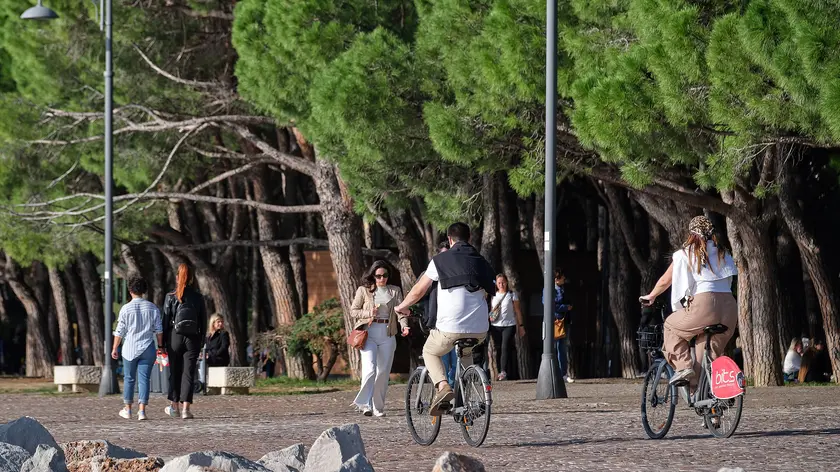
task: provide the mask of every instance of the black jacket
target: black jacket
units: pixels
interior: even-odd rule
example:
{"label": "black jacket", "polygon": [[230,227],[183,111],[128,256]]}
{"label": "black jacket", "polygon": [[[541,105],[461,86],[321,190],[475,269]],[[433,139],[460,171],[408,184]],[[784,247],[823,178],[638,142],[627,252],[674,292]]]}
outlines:
{"label": "black jacket", "polygon": [[434,256],[433,260],[438,273],[440,288],[445,289],[464,286],[468,291],[473,292],[484,289],[491,298],[496,293],[495,280],[495,273],[489,262],[470,244],[463,242],[457,242],[449,250]]}
{"label": "black jacket", "polygon": [[207,358],[207,365],[211,367],[225,367],[229,365],[230,361],[230,352],[229,354],[230,340],[229,333],[223,330],[218,330],[209,337],[207,339],[205,346],[205,351]]}
{"label": "black jacket", "polygon": [[[183,297],[185,302],[197,308],[198,312],[198,328],[199,332],[197,338],[203,342],[206,336],[207,322],[207,317],[206,308],[203,295],[188,285],[185,289]],[[180,304],[174,292],[169,292],[166,296],[163,309],[163,336],[164,348],[168,346],[173,332],[175,317]]]}

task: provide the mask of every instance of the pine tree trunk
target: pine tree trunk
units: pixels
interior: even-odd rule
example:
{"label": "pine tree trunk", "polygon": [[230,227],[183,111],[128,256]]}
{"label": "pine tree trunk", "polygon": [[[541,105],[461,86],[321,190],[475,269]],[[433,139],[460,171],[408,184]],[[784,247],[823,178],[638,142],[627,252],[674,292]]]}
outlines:
{"label": "pine tree trunk", "polygon": [[616,220],[616,216],[611,214],[609,244],[610,248],[609,259],[610,266],[609,273],[609,299],[611,313],[617,329],[621,366],[621,373],[623,378],[635,378],[638,371],[637,361],[639,359],[635,333],[635,324],[630,314],[630,307],[628,301],[631,296],[629,289],[635,285],[630,282],[633,278],[631,272],[631,262]]}
{"label": "pine tree trunk", "polygon": [[6,262],[7,281],[13,291],[24,307],[27,315],[25,357],[27,377],[39,377],[52,378],[54,362],[48,345],[48,341],[44,326],[45,316],[33,290],[26,283],[16,263],[7,255]]}
{"label": "pine tree trunk", "polygon": [[77,323],[79,343],[81,350],[81,354],[82,364],[87,366],[94,365],[93,355],[94,347],[91,341],[91,330],[87,304],[83,287],[77,270],[74,264],[68,264],[65,268],[67,286],[73,305]]}
{"label": "pine tree trunk", "polygon": [[[511,291],[522,294],[522,286],[518,269],[516,263],[516,252],[520,246],[518,237],[519,233],[514,230],[514,225],[519,219],[516,214],[516,207],[511,204],[507,190],[507,183],[502,179],[498,179],[499,236],[501,249],[501,257],[502,271],[507,275]],[[528,336],[519,336],[518,328],[515,337],[518,379],[533,379],[533,365],[530,353],[530,349]],[[520,300],[520,306],[524,309]],[[523,312],[523,318],[527,315]]]}
{"label": "pine tree trunk", "polygon": [[[294,275],[289,258],[288,252],[280,248],[264,246],[260,248],[260,253],[267,280],[275,303],[274,323],[276,327],[284,326],[288,327],[293,325],[301,315],[299,311],[299,301],[294,280]],[[314,372],[310,361],[305,353],[293,356],[283,353],[286,361],[286,370],[289,377],[299,379],[314,378]],[[262,210],[257,210],[257,224],[259,240],[268,241],[276,239],[277,233],[276,221],[273,214]],[[266,202],[268,198],[263,175],[257,175],[252,181],[255,201]]]}
{"label": "pine tree trunk", "polygon": [[166,290],[166,268],[164,259],[159,251],[153,248],[148,249],[152,267],[151,276],[149,283],[150,291],[149,298],[157,307],[162,308],[165,300]]}
{"label": "pine tree trunk", "polygon": [[413,224],[406,210],[401,208],[389,209],[389,214],[391,218],[391,226],[396,244],[398,249],[400,280],[404,294],[408,293],[413,286],[419,273],[426,269],[422,265],[423,258],[425,258],[423,244],[412,229]]}
{"label": "pine tree trunk", "polygon": [[54,304],[56,308],[59,328],[60,350],[62,365],[75,365],[74,344],[69,315],[67,308],[67,300],[65,287],[59,270],[54,267],[49,267],[48,272],[53,295]]}
{"label": "pine tree trunk", "polygon": [[252,340],[256,339],[256,335],[265,330],[265,326],[263,324],[261,288],[262,283],[261,279],[262,272],[261,259],[258,248],[251,248],[252,253],[250,279],[251,313],[250,337]]}
{"label": "pine tree trunk", "polygon": [[544,195],[536,195],[534,202],[534,206],[533,217],[531,221],[533,242],[534,246],[536,250],[541,269],[541,273],[545,273],[545,252],[544,248],[545,234],[545,229],[544,225],[545,219],[545,199]]}
{"label": "pine tree trunk", "polygon": [[104,363],[104,352],[105,348],[104,339],[104,311],[103,290],[100,278],[96,270],[96,258],[90,253],[85,253],[78,258],[78,268],[86,296],[88,318],[90,323],[90,336],[93,349],[93,357],[95,366],[102,366]]}
{"label": "pine tree trunk", "polygon": [[35,261],[32,265],[28,275],[25,279],[33,291],[35,297],[38,301],[41,309],[44,315],[44,328],[47,335],[48,345],[52,358],[57,358],[60,346],[60,341],[58,317],[54,304],[52,302],[52,296],[48,271],[45,265],[39,261]]}
{"label": "pine tree trunk", "polygon": [[732,219],[727,217],[727,231],[733,252],[733,257],[739,270],[737,281],[738,319],[738,337],[742,354],[744,375],[748,378],[753,378],[753,361],[754,357],[753,342],[753,327],[752,322],[751,299],[750,265],[744,254],[743,244]]}
{"label": "pine tree trunk", "polygon": [[[363,271],[362,247],[363,243],[361,218],[354,213],[350,196],[341,190],[340,178],[336,166],[323,159],[317,159],[318,175],[315,180],[316,188],[322,208],[322,216],[328,239],[333,266],[337,279],[345,324],[345,330],[349,333],[353,327],[353,322],[350,317],[350,308]],[[359,350],[348,349],[348,361],[354,380],[359,378],[361,368]]]}
{"label": "pine tree trunk", "polygon": [[482,234],[480,248],[481,255],[489,262],[493,268],[497,270],[500,266],[499,247],[499,233],[497,211],[496,207],[498,203],[495,181],[496,178],[494,174],[486,174],[482,176],[482,206],[483,210],[482,227]]}
{"label": "pine tree trunk", "polygon": [[[752,218],[743,216],[734,218],[734,225],[741,239],[743,258],[748,264],[747,270],[749,275],[752,340],[752,370],[755,386],[782,385],[781,364],[781,354],[778,344],[779,292],[776,264],[771,241],[768,235],[768,226],[757,227]],[[745,281],[739,280],[739,284]]]}
{"label": "pine tree trunk", "polygon": [[781,187],[779,193],[779,198],[782,215],[798,247],[802,261],[809,275],[816,293],[822,315],[823,327],[826,338],[826,347],[830,355],[832,369],[836,376],[840,378],[840,324],[837,298],[835,288],[819,247],[813,235],[806,226],[801,208],[795,198],[791,163],[782,164],[780,175]]}
{"label": "pine tree trunk", "polygon": [[780,292],[779,344],[780,352],[786,352],[792,337],[799,336],[802,331],[796,319],[803,313],[797,307],[796,301],[804,298],[801,290],[802,270],[795,242],[790,234],[784,229],[780,227],[775,238],[776,248],[775,256],[778,269],[778,278],[781,284],[785,289]]}

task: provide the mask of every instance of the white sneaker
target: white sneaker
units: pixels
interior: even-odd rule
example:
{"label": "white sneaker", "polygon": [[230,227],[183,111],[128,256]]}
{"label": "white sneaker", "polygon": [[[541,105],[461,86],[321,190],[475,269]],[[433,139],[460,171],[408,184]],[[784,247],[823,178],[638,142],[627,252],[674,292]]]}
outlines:
{"label": "white sneaker", "polygon": [[124,408],[120,410],[119,415],[121,417],[125,419],[130,419],[131,417],[131,411]]}
{"label": "white sneaker", "polygon": [[681,383],[685,381],[692,376],[694,373],[693,369],[689,368],[690,369],[683,369],[679,371],[675,372],[675,373],[671,378],[669,382],[670,385]]}
{"label": "white sneaker", "polygon": [[373,412],[369,405],[365,405],[361,407],[360,410],[364,416],[368,417],[372,416]]}
{"label": "white sneaker", "polygon": [[194,415],[187,409],[183,409],[181,416],[182,419],[193,419],[194,417]]}
{"label": "white sneaker", "polygon": [[175,418],[179,416],[178,410],[175,408],[170,407],[172,406],[169,406],[165,407],[165,413],[169,416]]}
{"label": "white sneaker", "polygon": [[564,381],[567,383],[574,383],[574,379],[571,377],[567,375],[568,376],[564,376]]}
{"label": "white sneaker", "polygon": [[142,421],[147,420],[146,414],[145,411],[139,411],[138,414],[138,420]]}
{"label": "white sneaker", "polygon": [[386,415],[384,412],[376,410],[374,410],[373,413],[374,416],[379,417],[385,417]]}

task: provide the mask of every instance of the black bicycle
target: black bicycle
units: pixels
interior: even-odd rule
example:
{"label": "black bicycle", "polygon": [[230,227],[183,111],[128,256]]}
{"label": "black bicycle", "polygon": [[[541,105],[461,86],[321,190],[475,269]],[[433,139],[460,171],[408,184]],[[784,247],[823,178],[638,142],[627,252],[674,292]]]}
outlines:
{"label": "black bicycle", "polygon": [[[455,346],[458,359],[455,377],[454,398],[444,414],[452,416],[461,429],[465,440],[470,446],[478,447],[483,443],[489,430],[492,402],[491,385],[485,370],[478,365],[462,366],[461,357],[471,354],[472,349],[480,344],[478,339],[469,338],[456,341]],[[425,366],[418,366],[409,378],[405,396],[405,414],[410,433],[417,444],[426,446],[431,445],[437,437],[440,430],[441,416],[430,416],[430,409],[435,392],[435,387]]]}

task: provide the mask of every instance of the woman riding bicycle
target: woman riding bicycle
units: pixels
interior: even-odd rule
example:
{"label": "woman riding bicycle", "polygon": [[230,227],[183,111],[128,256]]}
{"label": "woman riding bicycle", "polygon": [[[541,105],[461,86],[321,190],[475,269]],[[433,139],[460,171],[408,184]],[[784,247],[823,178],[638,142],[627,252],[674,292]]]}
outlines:
{"label": "woman riding bicycle", "polygon": [[[639,298],[644,305],[651,305],[657,297],[672,286],[671,303],[674,312],[665,320],[663,332],[664,340],[663,351],[667,360],[674,368],[676,372],[670,380],[671,384],[689,380],[693,389],[700,372],[700,361],[703,357],[706,341],[702,335],[704,327],[716,324],[725,325],[729,330],[711,338],[712,360],[720,355],[733,335],[737,324],[737,305],[731,291],[732,278],[738,273],[730,252],[719,246],[711,221],[703,215],[692,219],[689,224],[689,236],[681,249],[673,254],[672,263],[649,294]],[[697,335],[695,361],[692,366],[689,341]]]}

